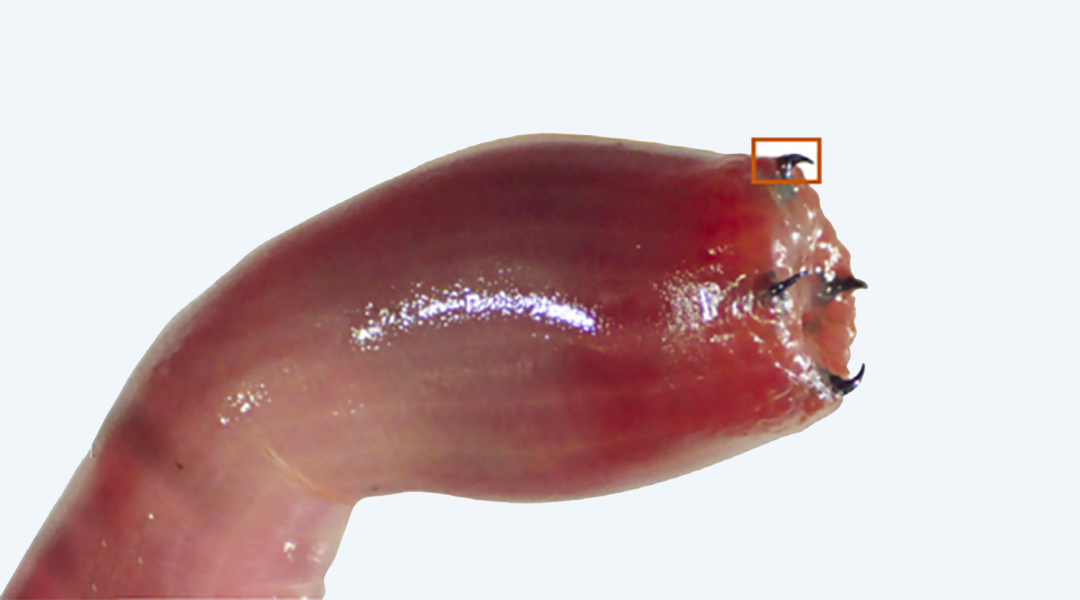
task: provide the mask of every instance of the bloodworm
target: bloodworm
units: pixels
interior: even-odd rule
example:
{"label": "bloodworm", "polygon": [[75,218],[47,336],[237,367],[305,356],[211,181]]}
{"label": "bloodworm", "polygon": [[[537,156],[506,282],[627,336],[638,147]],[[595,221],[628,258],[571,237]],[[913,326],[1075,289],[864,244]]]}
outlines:
{"label": "bloodworm", "polygon": [[[354,505],[362,498],[415,490],[510,502],[564,501],[630,490],[697,470],[804,428],[835,411],[863,376],[845,379],[854,327],[853,290],[867,286],[851,274],[849,255],[820,209],[816,192],[804,185],[751,185],[749,157],[612,139],[542,134],[488,143],[436,160],[342,203],[258,248],[172,320],[134,371],[85,458],[4,592],[4,597],[225,596],[318,597]],[[758,171],[790,179],[804,157],[758,158]]]}

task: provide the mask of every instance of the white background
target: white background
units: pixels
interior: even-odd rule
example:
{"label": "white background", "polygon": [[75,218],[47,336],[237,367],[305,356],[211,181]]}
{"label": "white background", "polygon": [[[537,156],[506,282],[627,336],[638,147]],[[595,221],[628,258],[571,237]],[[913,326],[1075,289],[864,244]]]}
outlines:
{"label": "white background", "polygon": [[255,246],[332,205],[432,158],[484,141],[533,131],[592,134],[743,153],[754,135],[824,137],[823,207],[871,289],[859,292],[855,361],[868,364],[865,383],[836,414],[806,431],[687,477],[611,498],[547,505],[504,505],[417,493],[363,501],[327,580],[328,598],[1065,598],[1080,596],[1078,536],[1076,339],[1077,123],[1077,14],[1065,2],[659,3],[549,1],[541,3],[295,3],[0,3],[0,586],[6,581],[70,477],[131,370],[168,320]]}

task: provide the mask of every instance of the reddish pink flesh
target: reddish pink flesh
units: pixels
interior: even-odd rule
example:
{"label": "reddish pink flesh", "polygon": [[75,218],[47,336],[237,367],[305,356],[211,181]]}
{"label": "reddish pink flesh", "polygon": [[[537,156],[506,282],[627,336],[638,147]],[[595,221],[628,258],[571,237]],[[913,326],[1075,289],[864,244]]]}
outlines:
{"label": "reddish pink flesh", "polygon": [[[415,489],[509,502],[581,498],[636,488],[696,470],[808,426],[840,406],[823,369],[845,377],[854,316],[851,294],[821,302],[824,278],[850,278],[849,258],[810,189],[749,185],[750,158],[632,142],[563,136],[527,136],[481,146],[435,161],[330,210],[258,249],[169,325],[128,382],[87,458],[20,567],[4,596],[317,596],[352,507],[361,498]],[[803,270],[811,272],[780,300],[768,296],[768,287]],[[775,162],[763,158],[758,170],[775,170]]]}

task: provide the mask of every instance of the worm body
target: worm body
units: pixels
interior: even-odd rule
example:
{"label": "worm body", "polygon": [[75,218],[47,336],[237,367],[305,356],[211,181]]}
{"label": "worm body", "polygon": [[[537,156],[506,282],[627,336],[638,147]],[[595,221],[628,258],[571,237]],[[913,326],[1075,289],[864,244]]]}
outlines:
{"label": "worm body", "polygon": [[[405,491],[428,491],[482,499],[526,502],[576,499],[633,489],[693,471],[800,430],[834,411],[859,379],[845,380],[854,327],[853,279],[848,257],[809,186],[751,186],[749,157],[617,140],[571,136],[525,136],[481,145],[429,163],[331,209],[260,247],[173,320],[134,371],[80,468],[5,591],[5,596],[317,596],[354,504],[362,498]],[[761,158],[758,170],[784,175],[798,167]]]}

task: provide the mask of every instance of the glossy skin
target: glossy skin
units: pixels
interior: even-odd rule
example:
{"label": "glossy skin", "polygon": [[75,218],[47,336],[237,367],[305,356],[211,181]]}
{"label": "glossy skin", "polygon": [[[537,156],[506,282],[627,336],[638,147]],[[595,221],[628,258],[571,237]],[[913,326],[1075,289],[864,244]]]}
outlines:
{"label": "glossy skin", "polygon": [[[427,491],[484,499],[531,502],[583,498],[638,488],[704,467],[810,425],[838,408],[842,397],[829,383],[829,372],[845,377],[854,316],[852,295],[824,296],[826,283],[851,277],[849,257],[807,186],[751,186],[749,157],[616,140],[570,136],[526,136],[482,145],[439,159],[343,203],[259,248],[169,324],[127,383],[86,459],[5,591],[5,596],[318,596],[352,508],[361,498],[405,491]],[[769,287],[800,272],[809,273],[782,295],[770,295]],[[775,159],[760,159],[759,172],[776,172]]]}

